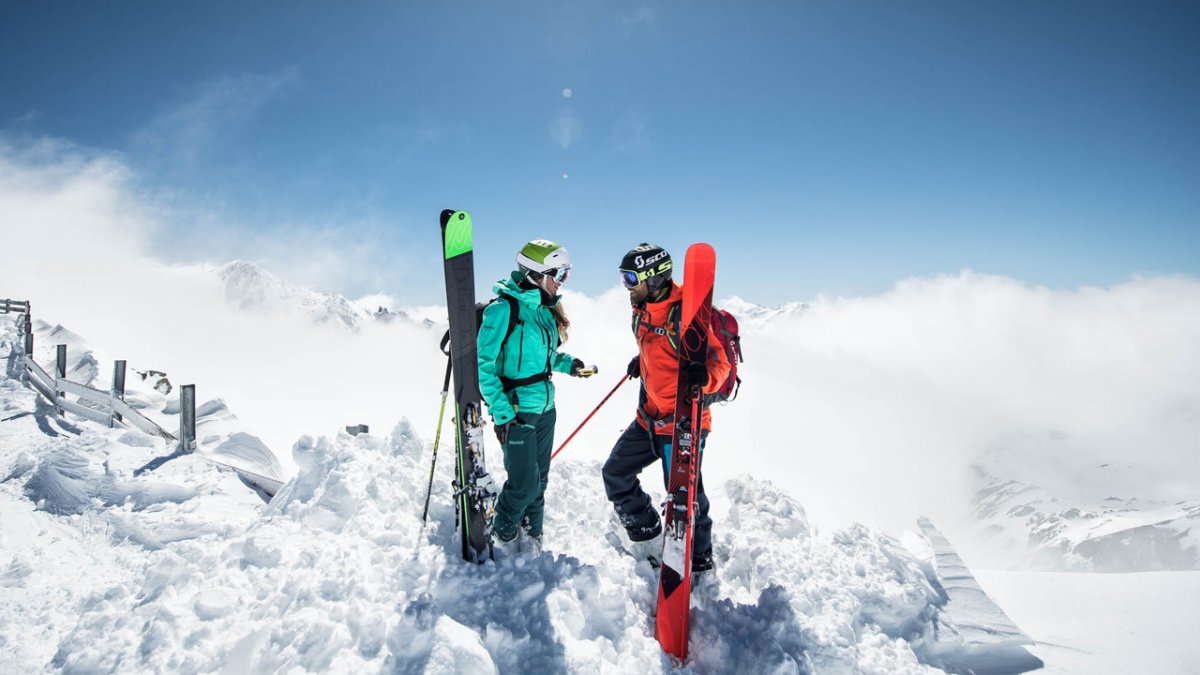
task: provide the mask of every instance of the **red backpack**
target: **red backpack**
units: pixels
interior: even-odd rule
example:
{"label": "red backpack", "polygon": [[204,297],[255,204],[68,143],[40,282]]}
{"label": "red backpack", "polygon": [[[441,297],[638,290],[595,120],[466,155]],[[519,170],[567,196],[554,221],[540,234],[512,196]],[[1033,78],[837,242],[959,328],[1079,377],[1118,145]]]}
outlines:
{"label": "red backpack", "polygon": [[[738,374],[738,364],[744,361],[740,341],[738,322],[732,314],[725,310],[713,307],[709,317],[710,330],[717,335],[724,349],[730,368],[728,376],[716,392],[705,395],[703,402],[705,406],[715,403],[725,403],[735,399],[740,388],[741,380]],[[645,323],[646,327],[655,332],[666,336],[673,347],[678,351],[678,337],[680,329],[680,319],[681,303],[675,303],[668,311],[666,328]],[[633,329],[636,335],[640,319],[635,312]]]}
{"label": "red backpack", "polygon": [[719,338],[724,348],[726,356],[730,364],[730,373],[718,391],[705,396],[705,405],[716,402],[723,403],[734,400],[737,395],[741,382],[738,372],[738,364],[744,360],[741,349],[738,322],[732,314],[725,310],[713,307],[710,316],[710,328]]}

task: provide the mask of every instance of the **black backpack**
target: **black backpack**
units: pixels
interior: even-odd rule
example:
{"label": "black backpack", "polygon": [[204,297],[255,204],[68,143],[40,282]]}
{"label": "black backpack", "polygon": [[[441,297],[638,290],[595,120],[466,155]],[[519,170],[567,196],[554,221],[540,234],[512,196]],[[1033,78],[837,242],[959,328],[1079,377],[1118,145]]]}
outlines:
{"label": "black backpack", "polygon": [[[505,342],[513,331],[519,321],[518,314],[518,301],[510,295],[505,294],[501,294],[487,302],[476,303],[475,309],[476,319],[476,335],[482,324],[485,309],[490,305],[498,301],[503,300],[507,302],[510,310],[510,314],[507,328],[504,337]],[[448,328],[440,343],[440,347],[444,354],[449,355],[450,332]]]}

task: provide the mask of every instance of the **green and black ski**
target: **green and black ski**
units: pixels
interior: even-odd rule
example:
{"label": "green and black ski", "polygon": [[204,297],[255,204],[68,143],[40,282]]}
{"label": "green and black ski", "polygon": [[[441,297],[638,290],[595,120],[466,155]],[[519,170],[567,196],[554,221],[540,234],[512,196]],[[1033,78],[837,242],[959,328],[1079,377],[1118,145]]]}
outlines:
{"label": "green and black ski", "polygon": [[492,542],[486,526],[496,495],[495,483],[486,470],[483,439],[485,425],[478,379],[476,338],[477,334],[473,263],[472,221],[467,211],[444,210],[440,217],[443,246],[450,342],[450,355],[454,389],[456,444],[456,474],[454,490],[458,530],[461,536],[463,559],[480,563],[492,558]]}

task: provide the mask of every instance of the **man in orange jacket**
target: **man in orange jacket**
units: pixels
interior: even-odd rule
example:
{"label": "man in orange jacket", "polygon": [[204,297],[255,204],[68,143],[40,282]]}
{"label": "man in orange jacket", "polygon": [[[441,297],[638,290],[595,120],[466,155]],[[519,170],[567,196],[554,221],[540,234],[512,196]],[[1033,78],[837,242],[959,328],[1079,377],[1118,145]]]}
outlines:
{"label": "man in orange jacket", "polygon": [[[682,288],[671,281],[673,265],[669,253],[660,247],[644,243],[625,254],[620,267],[623,284],[628,289],[633,312],[633,329],[640,353],[629,364],[628,375],[642,379],[637,416],[618,440],[602,470],[606,492],[639,557],[658,557],[661,553],[662,526],[659,511],[641,485],[638,476],[643,469],[662,459],[664,487],[669,475],[674,416],[680,366],[678,343]],[[701,386],[705,394],[717,392],[732,368],[717,336],[710,333],[707,361],[682,364],[689,384]],[[705,571],[713,568],[711,527],[708,499],[704,491],[702,475],[698,475],[697,508],[693,539],[692,571]],[[701,456],[711,425],[711,413],[706,407],[702,413]]]}

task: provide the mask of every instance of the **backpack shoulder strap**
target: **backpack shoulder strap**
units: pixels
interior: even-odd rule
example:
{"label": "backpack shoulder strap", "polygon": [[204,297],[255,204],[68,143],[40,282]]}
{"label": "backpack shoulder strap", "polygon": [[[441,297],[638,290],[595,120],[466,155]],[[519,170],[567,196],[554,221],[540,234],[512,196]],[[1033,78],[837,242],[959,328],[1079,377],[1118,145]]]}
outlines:
{"label": "backpack shoulder strap", "polygon": [[510,314],[507,328],[505,334],[505,341],[510,336],[519,320],[519,305],[517,299],[505,293],[498,294],[498,299],[503,299],[509,306]]}
{"label": "backpack shoulder strap", "polygon": [[673,348],[678,352],[680,347],[679,344],[679,338],[681,330],[681,311],[682,301],[672,303],[668,310],[666,322],[666,335]]}
{"label": "backpack shoulder strap", "polygon": [[681,318],[681,300],[672,304],[668,309],[665,326],[658,326],[641,320],[641,312],[635,312],[632,321],[632,326],[636,337],[639,326],[645,326],[652,332],[667,337],[669,343],[674,350],[679,351],[679,338]]}

